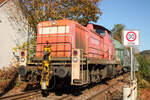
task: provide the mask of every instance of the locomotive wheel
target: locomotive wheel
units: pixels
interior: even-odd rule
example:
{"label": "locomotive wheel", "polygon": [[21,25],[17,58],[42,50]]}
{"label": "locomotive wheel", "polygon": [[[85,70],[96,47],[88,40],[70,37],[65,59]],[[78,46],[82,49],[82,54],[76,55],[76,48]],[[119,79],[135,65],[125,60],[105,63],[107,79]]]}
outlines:
{"label": "locomotive wheel", "polygon": [[49,95],[48,90],[42,90],[41,93],[43,97],[47,97]]}

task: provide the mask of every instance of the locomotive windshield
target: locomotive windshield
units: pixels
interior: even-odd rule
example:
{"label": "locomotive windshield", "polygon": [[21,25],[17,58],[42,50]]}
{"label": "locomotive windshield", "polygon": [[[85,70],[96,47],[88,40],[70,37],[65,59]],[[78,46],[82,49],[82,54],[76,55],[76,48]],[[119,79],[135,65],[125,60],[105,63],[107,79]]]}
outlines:
{"label": "locomotive windshield", "polygon": [[108,33],[110,39],[112,40],[113,38],[111,32]]}
{"label": "locomotive windshield", "polygon": [[106,35],[105,34],[105,30],[101,29],[95,29],[95,33],[96,32],[102,36]]}

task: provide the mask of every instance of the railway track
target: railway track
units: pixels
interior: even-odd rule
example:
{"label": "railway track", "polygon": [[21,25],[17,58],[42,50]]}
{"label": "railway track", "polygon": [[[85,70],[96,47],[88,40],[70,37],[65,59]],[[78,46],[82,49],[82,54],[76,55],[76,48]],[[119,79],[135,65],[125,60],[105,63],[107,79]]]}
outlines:
{"label": "railway track", "polygon": [[[92,88],[83,90],[82,94],[77,96],[76,95],[68,94],[64,94],[61,96],[55,95],[55,92],[51,92],[48,97],[44,98],[46,97],[43,98],[41,94],[41,91],[37,90],[38,91],[31,91],[18,94],[8,96],[0,97],[0,100],[46,100],[44,99],[51,100],[75,100],[75,99],[79,100],[83,99],[81,100],[95,100],[93,99],[97,100],[94,98],[99,98],[97,97],[106,95],[106,91],[107,92],[111,89],[116,88],[116,86],[120,83],[122,79],[118,78],[120,79],[114,79],[116,80],[112,83],[111,81],[113,80],[108,81],[108,82],[107,86],[106,84],[104,85],[103,83],[99,85],[98,85],[94,88],[93,86]],[[101,100],[103,100],[102,98]],[[102,86],[103,85],[105,86]],[[87,95],[88,94],[90,95]]]}
{"label": "railway track", "polygon": [[[55,100],[82,100],[80,99],[85,100],[98,100],[96,98],[102,95],[103,94],[104,94],[112,88],[116,86],[116,84],[117,86],[119,82],[115,82],[115,83],[102,90],[99,91],[88,97],[83,97],[79,98],[75,96],[71,95],[69,95],[63,96],[58,99]],[[102,98],[101,100],[103,100]],[[84,92],[84,94],[85,94],[85,93]],[[90,94],[89,93],[89,95],[90,95]]]}
{"label": "railway track", "polygon": [[93,95],[86,99],[87,100],[92,100],[97,97],[101,95],[102,94],[104,94],[110,89],[117,85],[119,82],[115,82],[115,83],[104,89],[100,91],[99,91]]}
{"label": "railway track", "polygon": [[[127,79],[128,76],[127,75],[130,73],[129,72],[121,74],[118,76],[123,76],[123,77],[124,78],[120,79],[115,78],[118,79],[113,83],[109,85],[105,88],[99,91],[98,91],[92,95],[85,99],[88,100],[97,100],[97,98],[105,96],[103,97],[106,99],[108,95],[106,94],[110,93],[110,90],[115,88],[115,90],[117,90],[118,87],[120,82],[127,83],[128,81],[127,82],[128,77]],[[117,95],[116,98],[120,98],[116,100],[120,100],[121,95],[120,97],[118,93],[118,97]],[[102,97],[101,100],[103,100]],[[112,81],[112,80],[111,79],[111,81]],[[108,82],[109,84],[109,81]],[[111,83],[111,82],[110,81],[110,83]],[[112,93],[111,92],[111,94],[112,94]],[[125,75],[125,76],[124,76],[124,75]],[[115,91],[115,92],[116,92],[116,91]]]}
{"label": "railway track", "polygon": [[65,95],[67,96],[64,96],[58,99],[59,100],[66,100],[71,99],[73,98],[69,95]]}
{"label": "railway track", "polygon": [[[120,89],[117,89],[122,87],[120,85],[124,83],[124,77],[119,78],[118,76],[117,78],[116,78],[112,80],[105,80],[108,82],[104,83],[106,82],[96,85],[95,87],[95,85],[88,89],[86,86],[86,89],[80,90],[82,91],[81,94],[77,95],[76,94],[74,91],[72,95],[71,93],[69,94],[65,94],[61,96],[52,95],[48,97],[48,100],[105,100],[107,98],[120,98],[115,100],[120,100],[121,94],[115,95],[114,96],[114,92],[118,93],[119,92],[120,94],[120,91],[117,91]],[[123,76],[121,75],[123,74],[119,75],[119,76]],[[127,74],[129,73],[124,73]]]}
{"label": "railway track", "polygon": [[0,97],[0,100],[28,100],[38,96],[41,96],[41,92],[39,91],[30,91],[26,92],[13,95],[6,96],[2,97]]}

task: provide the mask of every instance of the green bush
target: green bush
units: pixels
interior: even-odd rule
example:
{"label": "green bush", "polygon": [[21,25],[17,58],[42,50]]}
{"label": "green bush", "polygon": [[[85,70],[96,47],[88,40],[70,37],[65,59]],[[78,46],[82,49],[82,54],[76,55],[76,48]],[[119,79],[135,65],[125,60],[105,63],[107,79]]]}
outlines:
{"label": "green bush", "polygon": [[145,88],[148,84],[149,81],[150,83],[150,69],[148,68],[149,66],[149,64],[146,58],[142,57],[141,55],[137,55],[137,59],[140,65],[139,70],[136,74],[138,82],[139,89],[140,88]]}

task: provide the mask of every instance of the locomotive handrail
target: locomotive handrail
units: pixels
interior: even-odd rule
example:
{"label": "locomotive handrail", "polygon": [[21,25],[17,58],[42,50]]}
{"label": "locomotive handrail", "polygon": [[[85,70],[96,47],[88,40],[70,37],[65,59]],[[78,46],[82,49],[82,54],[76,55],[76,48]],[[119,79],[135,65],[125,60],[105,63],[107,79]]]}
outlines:
{"label": "locomotive handrail", "polygon": [[[104,53],[108,53],[109,51],[110,50],[104,51],[96,48],[90,47],[88,47],[96,50],[99,52],[99,53],[88,52],[88,54],[92,54],[101,56],[105,56],[104,55]],[[101,51],[103,54],[99,54]]]}
{"label": "locomotive handrail", "polygon": [[[53,52],[70,52],[70,50],[57,50],[55,51],[50,51]],[[39,52],[44,52],[42,51],[36,51]]]}
{"label": "locomotive handrail", "polygon": [[88,53],[90,54],[94,54],[102,56],[105,54],[101,54],[90,52]]}
{"label": "locomotive handrail", "polygon": [[96,50],[98,50],[103,52],[107,52],[108,51],[104,51],[96,48],[90,47],[88,47]]}
{"label": "locomotive handrail", "polygon": [[[70,42],[52,42],[48,43],[44,42],[46,43],[37,43],[37,45],[56,45],[56,47],[59,45],[65,45],[63,46],[68,45],[70,45],[70,50],[64,50],[66,49],[62,50],[57,50],[57,47],[56,50],[52,50],[51,52],[55,52],[57,57],[57,52],[64,52],[64,56],[65,54],[65,52],[70,52],[71,54],[72,50],[72,43]],[[41,49],[40,51],[36,51],[38,52],[42,52],[44,50]]]}
{"label": "locomotive handrail", "polygon": [[67,43],[71,45],[72,45],[71,42],[52,42],[48,43],[36,43],[39,44],[58,44],[63,43],[61,44]]}
{"label": "locomotive handrail", "polygon": [[71,34],[63,35],[58,34],[60,35],[53,35],[45,34],[43,35],[39,35],[34,37],[51,37],[64,36],[73,36]]}

